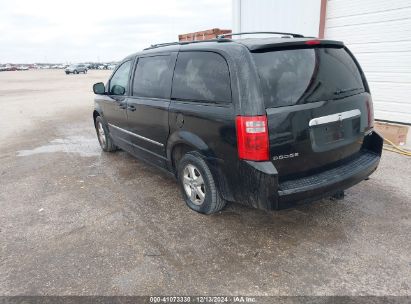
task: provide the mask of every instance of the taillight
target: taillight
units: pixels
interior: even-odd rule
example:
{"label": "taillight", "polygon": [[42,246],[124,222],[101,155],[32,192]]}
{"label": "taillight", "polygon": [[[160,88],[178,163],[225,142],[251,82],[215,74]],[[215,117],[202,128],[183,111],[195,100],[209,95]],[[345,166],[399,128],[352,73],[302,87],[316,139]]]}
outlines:
{"label": "taillight", "polygon": [[368,121],[368,128],[373,128],[374,124],[374,112],[372,99],[373,98],[369,97],[366,102],[367,111]]}
{"label": "taillight", "polygon": [[265,161],[269,159],[269,142],[268,133],[267,116],[237,116],[236,119],[237,139],[238,151],[239,158],[247,160],[260,161]]}

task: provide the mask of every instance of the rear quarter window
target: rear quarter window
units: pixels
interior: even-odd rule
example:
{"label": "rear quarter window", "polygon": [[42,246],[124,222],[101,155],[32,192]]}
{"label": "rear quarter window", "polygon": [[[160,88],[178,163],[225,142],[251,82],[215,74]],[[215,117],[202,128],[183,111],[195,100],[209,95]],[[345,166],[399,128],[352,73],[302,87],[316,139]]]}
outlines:
{"label": "rear quarter window", "polygon": [[226,103],[231,102],[231,90],[229,69],[226,61],[221,55],[211,52],[180,52],[178,56],[173,79],[172,92],[172,98],[174,99],[198,102]]}
{"label": "rear quarter window", "polygon": [[309,49],[296,49],[264,52],[260,53],[253,53],[253,57],[259,74],[265,102],[266,108],[285,106],[325,100],[336,99],[359,93],[364,92],[364,86],[362,78],[357,66],[352,57],[346,52],[344,48],[313,48]]}

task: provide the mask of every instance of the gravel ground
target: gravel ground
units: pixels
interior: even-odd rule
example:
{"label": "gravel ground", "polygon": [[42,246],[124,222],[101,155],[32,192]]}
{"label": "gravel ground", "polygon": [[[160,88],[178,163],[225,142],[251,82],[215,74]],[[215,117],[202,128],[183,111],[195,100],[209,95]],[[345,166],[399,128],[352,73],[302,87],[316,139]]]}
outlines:
{"label": "gravel ground", "polygon": [[100,152],[92,124],[92,83],[108,79],[109,71],[91,71],[86,75],[66,75],[60,70],[0,72],[0,295],[208,295],[411,295],[411,158],[384,151],[380,167],[371,178],[349,189],[343,201],[324,200],[296,208],[277,212],[265,212],[232,204],[219,214],[206,216],[195,213],[184,205],[175,181],[167,175],[123,152],[109,154]]}

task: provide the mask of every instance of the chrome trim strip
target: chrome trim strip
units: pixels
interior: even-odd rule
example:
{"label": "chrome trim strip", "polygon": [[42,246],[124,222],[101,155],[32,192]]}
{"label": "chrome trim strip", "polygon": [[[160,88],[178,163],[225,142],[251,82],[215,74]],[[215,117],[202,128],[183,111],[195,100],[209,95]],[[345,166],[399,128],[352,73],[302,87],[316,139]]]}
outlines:
{"label": "chrome trim strip", "polygon": [[127,144],[128,145],[130,145],[137,149],[141,150],[145,152],[153,155],[164,160],[167,160],[167,158],[163,156],[153,152],[147,149],[137,145],[123,138],[117,138],[121,141]]}
{"label": "chrome trim strip", "polygon": [[164,146],[163,144],[153,140],[140,135],[134,133],[126,130],[114,125],[109,123],[108,125],[113,128],[117,129],[132,136],[134,136],[138,138],[146,141],[151,143],[162,147]]}
{"label": "chrome trim strip", "polygon": [[342,121],[342,120],[354,118],[362,116],[361,115],[361,113],[359,109],[354,109],[356,110],[352,110],[344,112],[334,114],[320,117],[314,118],[310,120],[309,125],[310,127],[329,123],[334,122]]}

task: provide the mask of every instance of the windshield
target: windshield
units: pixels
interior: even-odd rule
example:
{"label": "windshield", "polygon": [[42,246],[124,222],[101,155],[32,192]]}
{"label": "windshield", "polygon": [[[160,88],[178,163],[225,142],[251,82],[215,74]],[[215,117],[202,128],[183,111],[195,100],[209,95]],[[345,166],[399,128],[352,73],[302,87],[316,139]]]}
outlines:
{"label": "windshield", "polygon": [[258,53],[252,53],[258,70],[265,99],[266,108],[295,105],[311,102],[335,99],[341,98],[360,93],[365,91],[362,79],[357,66],[354,61],[344,48],[313,48],[309,49],[298,49],[274,51]]}

